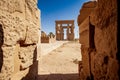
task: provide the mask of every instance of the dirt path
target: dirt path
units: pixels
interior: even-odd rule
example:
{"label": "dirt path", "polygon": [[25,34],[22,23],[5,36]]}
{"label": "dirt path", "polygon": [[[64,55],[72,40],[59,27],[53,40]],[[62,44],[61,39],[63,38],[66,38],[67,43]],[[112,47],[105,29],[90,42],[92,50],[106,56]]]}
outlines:
{"label": "dirt path", "polygon": [[81,45],[77,42],[72,42],[74,41],[66,43],[65,44],[55,50],[48,54],[42,57],[39,61],[39,67],[38,71],[39,77],[38,75],[39,80],[79,80],[78,73],[78,61],[82,60],[81,59],[80,46]]}

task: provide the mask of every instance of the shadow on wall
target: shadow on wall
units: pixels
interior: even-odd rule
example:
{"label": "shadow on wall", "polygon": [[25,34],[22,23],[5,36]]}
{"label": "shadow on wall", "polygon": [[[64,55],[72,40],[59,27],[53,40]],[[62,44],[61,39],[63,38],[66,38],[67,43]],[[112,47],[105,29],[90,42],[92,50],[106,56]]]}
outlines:
{"label": "shadow on wall", "polygon": [[2,46],[4,41],[3,38],[4,38],[2,25],[0,23],[0,73],[2,68],[3,62],[3,55]]}
{"label": "shadow on wall", "polygon": [[95,43],[94,39],[95,31],[95,26],[91,24],[90,19],[90,15],[89,18],[89,41],[90,43],[89,44],[91,49],[95,49]]}
{"label": "shadow on wall", "polygon": [[37,48],[35,48],[33,56],[33,63],[30,67],[28,74],[23,78],[21,79],[24,80],[37,80],[38,72],[38,67],[37,54]]}
{"label": "shadow on wall", "polygon": [[[118,74],[120,75],[120,41],[119,43],[120,39],[119,37],[120,37],[119,33],[120,35],[120,18],[119,20],[120,15],[118,14],[120,14],[119,9],[120,11],[120,4],[119,6],[120,2],[119,0],[117,0],[117,4],[118,10],[117,8],[118,13],[117,18],[118,22],[117,20],[118,23],[117,28],[117,51],[118,49],[117,53],[116,57],[117,55],[117,59],[119,63],[119,69]],[[120,76],[119,77],[120,80]]]}
{"label": "shadow on wall", "polygon": [[38,80],[80,80],[79,75],[78,73],[73,73],[75,74],[52,74],[44,75],[40,75],[38,76]]}

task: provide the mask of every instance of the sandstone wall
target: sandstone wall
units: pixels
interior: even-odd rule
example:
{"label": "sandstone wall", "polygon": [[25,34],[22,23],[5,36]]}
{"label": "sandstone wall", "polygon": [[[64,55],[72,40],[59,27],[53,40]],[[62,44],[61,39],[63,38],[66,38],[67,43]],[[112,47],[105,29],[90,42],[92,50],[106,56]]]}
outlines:
{"label": "sandstone wall", "polygon": [[52,43],[56,42],[56,36],[51,32],[47,35],[44,31],[40,31],[42,32],[41,37],[41,43]]}
{"label": "sandstone wall", "polygon": [[56,42],[56,37],[52,37],[51,35],[51,37],[47,36],[45,37],[41,37],[41,43],[52,43]]}
{"label": "sandstone wall", "polygon": [[[0,0],[0,80],[11,80],[9,79],[15,80],[19,80],[24,76],[25,78],[25,74],[27,74],[31,65],[33,65],[34,59],[35,54],[36,54],[35,50],[36,46],[36,43],[38,43],[39,33],[40,28],[40,23],[39,19],[40,17],[40,13],[37,7],[37,0]],[[17,77],[17,79],[14,78]]]}
{"label": "sandstone wall", "polygon": [[41,37],[41,43],[49,43],[49,37],[47,36],[45,37]]}
{"label": "sandstone wall", "polygon": [[[84,4],[80,12],[80,14],[78,17],[78,23],[80,31],[80,43],[82,44],[81,48],[82,56],[82,65],[80,65],[80,76],[81,80],[90,80],[88,79],[97,80],[119,80],[119,75],[118,70],[119,72],[119,66],[117,58],[117,56],[116,56],[118,52],[117,41],[117,0],[98,0],[95,7],[94,8],[90,10],[90,8],[87,9],[83,8],[87,5],[86,4],[90,6],[88,7],[92,7],[92,5],[91,4],[95,2],[88,2]],[[84,18],[80,18],[83,16],[84,16]],[[85,13],[85,17],[84,15]]]}
{"label": "sandstone wall", "polygon": [[[79,41],[81,45],[82,60],[82,65],[79,66],[80,70],[80,76],[81,80],[83,79],[84,80],[88,79],[86,78],[90,76],[90,69],[89,65],[90,67],[89,60],[89,54],[88,56],[89,52],[90,42],[89,40],[90,36],[89,37],[90,33],[89,32],[90,28],[89,30],[90,17],[89,19],[90,13],[91,15],[94,10],[96,6],[96,2],[90,2],[92,1],[84,3],[84,5],[83,5],[81,10],[80,11],[80,16],[79,14],[78,19],[77,23],[78,21],[79,30],[79,34],[80,36]],[[82,70],[84,71],[81,71]]]}

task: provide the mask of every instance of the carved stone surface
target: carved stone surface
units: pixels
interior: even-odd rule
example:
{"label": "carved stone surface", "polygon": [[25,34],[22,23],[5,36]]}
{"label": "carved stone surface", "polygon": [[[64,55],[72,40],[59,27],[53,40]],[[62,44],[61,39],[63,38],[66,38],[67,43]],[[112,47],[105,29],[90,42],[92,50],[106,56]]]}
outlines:
{"label": "carved stone surface", "polygon": [[[40,12],[37,7],[37,0],[4,0],[0,0],[0,80],[9,80],[17,74],[20,74],[21,75],[24,70],[29,68],[33,63],[36,46],[36,43],[37,45],[39,39],[40,19]],[[24,74],[21,78],[25,76]],[[19,75],[17,76],[20,77],[20,76]],[[22,73],[21,71],[22,69]]]}
{"label": "carved stone surface", "polygon": [[[119,74],[120,76],[119,69],[120,71],[119,65],[119,61],[117,58],[118,53],[117,40],[117,0],[109,0],[111,1],[105,0],[99,0],[96,2],[91,1],[86,3],[85,3],[80,11],[80,15],[78,17],[78,22],[80,33],[80,43],[82,44],[81,48],[82,56],[82,69],[80,72],[80,74],[81,80],[102,80],[119,80]],[[94,3],[94,8],[93,6]],[[84,18],[83,16],[84,14]]]}

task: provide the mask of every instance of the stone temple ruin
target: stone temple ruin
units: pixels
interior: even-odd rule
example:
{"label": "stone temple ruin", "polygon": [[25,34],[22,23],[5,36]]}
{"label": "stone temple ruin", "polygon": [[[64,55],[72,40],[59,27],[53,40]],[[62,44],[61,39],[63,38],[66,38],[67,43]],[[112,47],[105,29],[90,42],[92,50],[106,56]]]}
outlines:
{"label": "stone temple ruin", "polygon": [[43,31],[41,31],[41,43],[52,43],[56,42],[56,37],[51,31],[48,35]]}
{"label": "stone temple ruin", "polygon": [[80,62],[79,67],[80,79],[83,80],[120,80],[120,54],[118,51],[117,38],[118,40],[117,31],[118,33],[117,20],[117,0],[99,0],[96,2],[97,1],[92,1],[84,3],[81,10],[80,9],[80,14],[78,17],[78,22],[80,38],[81,48],[82,58],[82,62]]}
{"label": "stone temple ruin", "polygon": [[[37,44],[40,44],[40,37],[41,37],[39,33],[40,29],[40,12],[38,8],[37,7],[37,0],[0,0],[0,80],[37,80],[38,70],[37,48]],[[116,44],[119,42],[118,39],[118,27],[117,21],[118,17],[117,10],[117,5],[118,0],[97,0],[97,3],[96,1],[92,1],[84,3],[81,10],[80,9],[80,14],[78,17],[78,22],[80,38],[79,39],[81,46],[82,60],[79,65],[79,72],[80,80],[120,80],[120,52],[119,50],[120,44]],[[65,20],[61,21],[56,21],[56,39],[58,40],[62,40],[66,39],[64,38],[65,32],[64,34],[64,29],[67,29],[67,40],[74,40],[74,20]]]}
{"label": "stone temple ruin", "polygon": [[[55,21],[56,25],[56,40],[65,40],[64,35],[66,35],[67,39],[66,37],[66,40],[74,40],[74,20],[62,20],[58,21]],[[67,29],[67,33],[66,34],[64,33],[64,29]]]}

